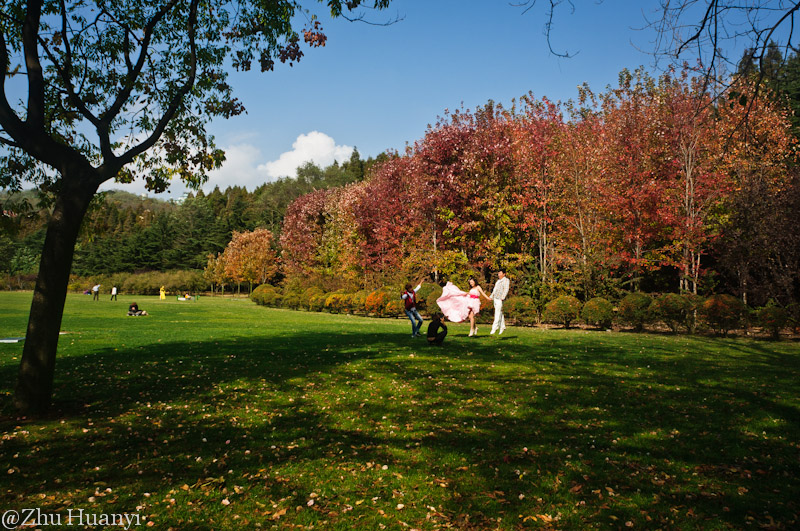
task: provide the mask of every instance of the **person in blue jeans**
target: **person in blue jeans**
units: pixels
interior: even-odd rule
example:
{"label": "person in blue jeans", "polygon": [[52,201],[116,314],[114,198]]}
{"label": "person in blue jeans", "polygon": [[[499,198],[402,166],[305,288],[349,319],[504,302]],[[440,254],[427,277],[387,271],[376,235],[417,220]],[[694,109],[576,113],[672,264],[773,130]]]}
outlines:
{"label": "person in blue jeans", "polygon": [[424,278],[416,287],[412,289],[412,285],[408,282],[405,286],[401,297],[404,301],[406,314],[410,320],[412,325],[412,337],[416,337],[422,334],[418,333],[422,327],[423,321],[416,307],[417,304],[416,297],[417,292],[421,289]]}

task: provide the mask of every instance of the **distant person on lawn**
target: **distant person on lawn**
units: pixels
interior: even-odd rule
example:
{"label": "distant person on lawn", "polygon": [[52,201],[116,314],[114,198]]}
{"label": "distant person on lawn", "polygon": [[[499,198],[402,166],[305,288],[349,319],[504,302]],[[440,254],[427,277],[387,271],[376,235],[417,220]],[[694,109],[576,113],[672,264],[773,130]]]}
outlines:
{"label": "distant person on lawn", "polygon": [[117,301],[117,287],[115,286],[113,286],[111,292],[111,300]]}
{"label": "distant person on lawn", "polygon": [[410,320],[412,325],[412,337],[418,337],[423,321],[416,307],[416,294],[421,288],[424,279],[423,278],[416,287],[412,289],[412,285],[407,283],[401,296],[404,301],[406,314]]}
{"label": "distant person on lawn", "polygon": [[148,315],[146,311],[142,310],[140,310],[137,303],[136,302],[132,302],[129,307],[129,309],[127,315],[130,316],[144,316]]}
{"label": "distant person on lawn", "polygon": [[92,287],[93,300],[99,300],[99,292],[101,285],[102,284],[97,284]]}
{"label": "distant person on lawn", "polygon": [[[429,323],[427,333],[427,340],[429,345],[434,345],[441,346],[447,334],[447,328],[442,321],[442,313],[435,313],[432,317],[432,321]],[[442,331],[438,332],[440,328]]]}

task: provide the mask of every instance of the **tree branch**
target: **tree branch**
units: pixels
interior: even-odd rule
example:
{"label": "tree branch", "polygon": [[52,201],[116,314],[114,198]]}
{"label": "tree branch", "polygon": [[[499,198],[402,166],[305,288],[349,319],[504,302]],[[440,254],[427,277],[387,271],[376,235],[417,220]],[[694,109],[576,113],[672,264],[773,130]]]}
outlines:
{"label": "tree branch", "polygon": [[[107,128],[120,111],[125,103],[129,98],[132,92],[135,80],[140,75],[148,54],[150,41],[151,41],[156,26],[178,2],[178,0],[171,0],[161,8],[148,23],[145,28],[144,35],[141,43],[139,56],[133,70],[129,70],[126,84],[122,89],[113,103],[106,111],[101,114],[100,118]],[[193,13],[190,17],[193,16],[196,22],[197,2],[193,0],[191,9]],[[191,31],[192,46],[194,49],[194,22],[189,22],[192,24]],[[193,66],[196,62],[196,58],[193,54]]]}
{"label": "tree branch", "polygon": [[108,164],[106,171],[102,172],[104,176],[103,181],[115,175],[124,165],[129,163],[155,145],[165,131],[167,126],[181,108],[184,98],[192,89],[196,80],[197,58],[196,31],[197,11],[200,0],[192,0],[188,22],[188,33],[190,48],[190,60],[191,68],[187,81],[176,93],[172,98],[167,108],[151,134],[138,145],[130,149],[122,155],[114,159],[112,164],[108,165],[109,159],[103,165],[104,169]]}
{"label": "tree branch", "polygon": [[20,145],[14,141],[10,139],[5,138],[1,136],[0,137],[0,144],[11,147],[16,148],[20,148]]}
{"label": "tree branch", "polygon": [[72,83],[72,52],[69,39],[67,12],[66,5],[64,0],[60,0],[62,27],[61,31],[65,49],[65,58],[63,68],[42,38],[39,39],[40,44],[58,72],[64,84],[70,103],[88,120],[97,128],[99,122],[98,118],[87,108],[76,92]]}
{"label": "tree branch", "polygon": [[[688,47],[688,45],[694,41],[698,41],[708,23],[711,17],[711,13],[715,10],[718,0],[711,0],[704,16],[697,31],[693,36],[686,40],[681,44],[676,52],[676,57],[680,55],[684,48]],[[665,19],[666,17],[666,9],[668,9],[668,4],[665,8]]]}
{"label": "tree branch", "polygon": [[26,9],[26,13],[22,28],[22,40],[28,80],[28,98],[26,123],[36,130],[44,131],[45,97],[45,86],[42,68],[38,53],[38,34],[43,0],[28,0]]}
{"label": "tree branch", "polygon": [[25,124],[14,111],[7,99],[5,85],[8,75],[9,55],[4,32],[0,30],[0,68],[2,71],[0,74],[0,124],[5,132],[7,133],[17,142],[26,136]]}

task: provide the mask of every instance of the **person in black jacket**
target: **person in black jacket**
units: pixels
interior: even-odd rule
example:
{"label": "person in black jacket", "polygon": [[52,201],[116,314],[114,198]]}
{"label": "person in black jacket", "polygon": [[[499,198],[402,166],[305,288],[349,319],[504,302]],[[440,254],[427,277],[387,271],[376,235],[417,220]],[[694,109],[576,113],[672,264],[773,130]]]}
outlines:
{"label": "person in black jacket", "polygon": [[[427,340],[429,345],[434,345],[441,346],[447,334],[447,328],[442,321],[442,314],[436,312],[432,317],[432,321],[429,323],[427,333]],[[440,333],[439,329],[443,330]]]}
{"label": "person in black jacket", "polygon": [[129,307],[129,309],[127,315],[130,316],[144,316],[148,315],[146,311],[142,310],[140,310],[137,303],[136,302],[132,302]]}

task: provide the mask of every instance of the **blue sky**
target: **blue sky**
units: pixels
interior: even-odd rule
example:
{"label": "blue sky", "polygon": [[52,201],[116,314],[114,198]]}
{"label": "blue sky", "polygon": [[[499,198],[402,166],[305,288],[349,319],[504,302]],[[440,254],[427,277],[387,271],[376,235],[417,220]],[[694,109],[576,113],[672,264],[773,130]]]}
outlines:
{"label": "blue sky", "polygon": [[[576,2],[574,13],[567,2],[558,7],[551,34],[554,50],[576,55],[563,59],[550,53],[544,33],[547,3],[540,2],[528,11],[505,0],[396,0],[388,11],[368,14],[369,19],[380,22],[399,15],[402,20],[390,26],[375,26],[332,19],[320,12],[328,40],[326,48],[304,49],[305,57],[292,67],[278,64],[274,72],[231,73],[237,96],[248,110],[246,115],[214,122],[210,129],[229,158],[223,168],[213,174],[205,189],[238,185],[250,188],[283,175],[293,175],[296,166],[309,159],[323,166],[347,158],[355,145],[365,159],[389,149],[401,149],[423,136],[427,127],[447,110],[463,106],[472,109],[492,99],[506,105],[513,99],[533,90],[534,95],[562,101],[577,97],[576,87],[585,82],[598,91],[615,82],[620,69],[652,66],[653,33],[643,29],[646,14],[658,3],[627,0],[606,0],[602,2]],[[139,193],[144,191],[142,184],[122,185],[110,183],[104,189],[117,188]],[[177,197],[186,189],[176,182],[169,192],[156,197]]]}

